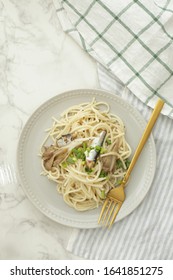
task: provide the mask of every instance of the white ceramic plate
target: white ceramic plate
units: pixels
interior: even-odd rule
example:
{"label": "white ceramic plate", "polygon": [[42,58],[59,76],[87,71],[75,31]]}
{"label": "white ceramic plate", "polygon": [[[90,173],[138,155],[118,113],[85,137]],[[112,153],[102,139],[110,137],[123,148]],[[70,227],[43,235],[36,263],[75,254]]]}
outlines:
{"label": "white ceramic plate", "polygon": [[[45,136],[45,130],[51,126],[52,122],[52,116],[58,117],[64,110],[73,105],[88,101],[89,103],[95,97],[97,101],[106,101],[110,106],[111,112],[121,117],[126,127],[126,139],[134,151],[144,130],[146,123],[139,113],[127,103],[115,95],[101,90],[83,89],[66,92],[52,98],[39,107],[28,120],[21,134],[18,146],[17,157],[17,161],[18,173],[20,181],[26,194],[30,200],[40,211],[51,219],[57,222],[68,226],[80,228],[91,228],[98,227],[97,221],[100,212],[100,208],[84,212],[79,212],[66,205],[61,195],[56,190],[56,186],[54,182],[50,182],[45,176],[40,176],[41,168],[41,161],[38,155],[40,146]],[[131,175],[130,180],[126,189],[126,199],[116,219],[116,222],[127,216],[141,203],[148,191],[151,185],[154,176],[155,170],[156,157],[155,146],[152,135],[151,135]]]}

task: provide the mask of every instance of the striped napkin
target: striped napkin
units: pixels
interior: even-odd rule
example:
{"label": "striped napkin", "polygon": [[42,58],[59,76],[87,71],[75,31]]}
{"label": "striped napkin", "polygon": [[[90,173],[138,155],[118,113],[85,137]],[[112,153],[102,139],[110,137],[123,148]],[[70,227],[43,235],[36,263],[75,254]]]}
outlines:
{"label": "striped napkin", "polygon": [[98,0],[85,0],[81,1],[75,0],[53,0],[60,21],[64,30],[68,33],[91,55],[119,79],[120,79],[127,88],[144,103],[153,108],[156,103],[157,98],[160,97],[167,103],[161,113],[173,118],[173,96],[172,92],[173,84],[173,0],[128,0],[124,1]]}
{"label": "striped napkin", "polygon": [[[128,216],[122,220],[114,224],[111,230],[107,230],[98,228],[89,230],[81,229],[82,230],[74,229],[68,244],[67,250],[78,256],[88,259],[125,259],[130,260],[135,259],[140,260],[144,259],[151,260],[173,260],[173,166],[172,162],[173,158],[173,120],[163,115],[160,115],[153,130],[153,135],[155,140],[157,157],[157,163],[155,176],[150,190],[142,203]],[[99,68],[99,74],[100,84],[102,88],[118,94],[140,112],[147,121],[151,114],[152,110],[127,90],[110,75],[103,67]]]}
{"label": "striped napkin", "polygon": [[166,103],[162,111],[163,115],[159,117],[153,130],[153,135],[156,143],[157,161],[156,173],[150,190],[145,199],[135,211],[122,220],[114,224],[110,232],[99,228],[93,229],[74,229],[66,249],[80,257],[88,259],[173,259],[173,217],[172,213],[173,207],[173,167],[172,163],[173,155],[173,125],[172,121],[173,115],[173,96],[172,92],[173,86],[173,47],[172,43],[173,33],[173,0],[139,0],[113,1],[85,0],[81,1],[73,0],[67,0],[61,1],[53,0],[55,5],[58,16],[64,30],[72,36],[98,63],[98,74],[102,88],[116,93],[138,110],[147,121],[150,115],[158,97],[162,98]]}

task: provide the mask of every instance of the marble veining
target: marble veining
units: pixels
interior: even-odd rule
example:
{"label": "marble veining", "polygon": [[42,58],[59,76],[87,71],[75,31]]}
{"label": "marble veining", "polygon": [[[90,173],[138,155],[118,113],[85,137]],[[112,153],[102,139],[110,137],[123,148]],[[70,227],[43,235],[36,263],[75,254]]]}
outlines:
{"label": "marble veining", "polygon": [[24,193],[18,181],[16,173],[16,153],[18,141],[21,131],[27,120],[38,106],[50,98],[62,92],[73,89],[82,88],[99,88],[97,76],[96,64],[70,37],[63,32],[56,13],[52,0],[0,0],[0,218],[1,222],[0,227],[0,259],[78,259],[67,251],[66,247],[72,228],[67,227],[54,222],[46,217],[33,206]]}

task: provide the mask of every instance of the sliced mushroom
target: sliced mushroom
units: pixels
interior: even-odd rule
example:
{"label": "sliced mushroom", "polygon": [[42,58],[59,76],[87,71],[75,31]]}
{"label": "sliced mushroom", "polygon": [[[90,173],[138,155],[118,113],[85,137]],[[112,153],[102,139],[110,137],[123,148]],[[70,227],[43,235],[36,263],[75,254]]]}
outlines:
{"label": "sliced mushroom", "polygon": [[42,156],[43,160],[43,163],[46,170],[50,171],[52,167],[57,165],[61,163],[64,159],[65,160],[69,153],[69,152],[67,148],[63,148],[57,149],[57,147],[53,146],[51,146],[47,148],[46,149]]}
{"label": "sliced mushroom", "polygon": [[69,154],[69,150],[66,148],[64,148],[62,149],[59,150],[59,153],[56,154],[54,158],[53,166],[55,166],[59,165],[62,161],[66,160],[66,158],[67,158]]}
{"label": "sliced mushroom", "polygon": [[[115,168],[115,164],[117,159],[117,156],[115,155],[104,155],[106,156],[102,156],[100,160],[101,160],[102,164],[102,169],[106,172],[114,172]],[[117,152],[119,148],[119,140],[115,142],[114,143],[111,148],[109,152]]]}
{"label": "sliced mushroom", "polygon": [[43,155],[42,156],[43,160],[47,160],[51,158],[53,154],[56,150],[56,147],[52,145],[48,147],[44,146],[43,148],[44,150],[43,151]]}
{"label": "sliced mushroom", "polygon": [[65,160],[69,155],[72,149],[76,147],[81,145],[83,142],[83,140],[79,139],[80,140],[76,139],[72,141],[67,145],[59,148],[59,147],[52,145],[48,147],[44,147],[44,150],[42,156],[44,166],[47,171],[49,171],[51,170],[53,166],[57,166],[58,165]]}

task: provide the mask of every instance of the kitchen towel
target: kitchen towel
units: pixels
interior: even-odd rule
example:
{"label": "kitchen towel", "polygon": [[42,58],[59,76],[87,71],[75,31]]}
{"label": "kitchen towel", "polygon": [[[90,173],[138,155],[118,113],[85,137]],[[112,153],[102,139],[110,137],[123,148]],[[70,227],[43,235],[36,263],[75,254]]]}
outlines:
{"label": "kitchen towel", "polygon": [[81,1],[73,0],[53,0],[56,8],[57,14],[64,30],[74,38],[85,50],[123,82],[126,87],[144,103],[153,108],[156,103],[157,98],[161,97],[166,103],[162,112],[172,118],[173,116],[173,96],[172,92],[173,84],[173,0],[128,0],[124,1],[98,0],[85,0]]}

